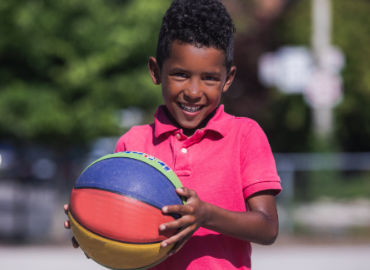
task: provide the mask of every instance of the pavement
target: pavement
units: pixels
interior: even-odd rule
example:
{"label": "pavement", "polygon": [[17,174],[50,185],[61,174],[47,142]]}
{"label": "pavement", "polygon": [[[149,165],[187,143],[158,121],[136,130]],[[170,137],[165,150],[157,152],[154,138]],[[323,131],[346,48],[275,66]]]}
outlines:
{"label": "pavement", "polygon": [[370,269],[370,242],[369,244],[351,245],[306,245],[300,244],[276,246],[254,246],[252,261],[253,270],[265,270],[269,269],[282,270],[337,270],[366,270]]}
{"label": "pavement", "polygon": [[[278,243],[271,246],[264,246],[254,245],[252,258],[253,266],[252,270],[264,270],[268,269],[283,270],[329,270],[333,269],[338,270],[368,270],[370,263],[370,243],[350,244],[315,244],[293,243]],[[85,256],[80,250],[76,250],[69,246],[26,246],[0,245],[0,269],[3,270],[75,270],[101,270],[106,269]]]}
{"label": "pavement", "polygon": [[0,269],[3,270],[75,270],[101,270],[106,269],[85,256],[81,251],[68,246],[0,246]]}

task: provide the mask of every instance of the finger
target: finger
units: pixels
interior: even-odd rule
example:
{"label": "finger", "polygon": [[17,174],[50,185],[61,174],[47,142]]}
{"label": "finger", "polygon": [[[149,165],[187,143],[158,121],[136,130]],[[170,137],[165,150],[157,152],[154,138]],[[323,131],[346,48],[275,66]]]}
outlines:
{"label": "finger", "polygon": [[68,204],[64,204],[64,210],[65,214],[68,214],[69,206]]}
{"label": "finger", "polygon": [[166,223],[164,223],[159,226],[159,229],[162,233],[166,231],[176,231],[182,227],[180,223],[179,224],[178,220],[176,220]]}
{"label": "finger", "polygon": [[177,242],[169,253],[168,256],[171,256],[178,252],[185,244],[190,238],[191,236],[190,234],[189,236],[178,242]]}
{"label": "finger", "polygon": [[188,204],[184,205],[171,205],[165,206],[162,208],[162,212],[165,214],[176,213],[181,215],[182,216],[186,215],[190,215],[194,213],[194,208],[191,204]]}
{"label": "finger", "polygon": [[70,229],[71,225],[70,227],[70,223],[67,219],[64,223],[64,227],[67,229]]}
{"label": "finger", "polygon": [[194,195],[195,193],[194,191],[190,189],[185,187],[180,187],[182,188],[177,188],[176,191],[179,195],[184,197],[187,198],[188,198]]}
{"label": "finger", "polygon": [[168,231],[169,232],[177,231],[183,228],[191,225],[194,224],[194,217],[192,216],[183,216],[181,217],[173,220],[169,222],[160,224],[159,229],[160,231],[164,232]]}
{"label": "finger", "polygon": [[195,202],[200,199],[199,198],[197,194],[194,190],[185,187],[181,187],[183,188],[177,189],[177,191],[178,195],[182,197],[185,201],[185,204],[189,204],[193,202]]}
{"label": "finger", "polygon": [[178,233],[165,240],[161,242],[161,246],[164,247],[165,247],[172,244],[182,240],[183,239],[185,239],[189,237],[194,233],[195,229],[194,229],[190,226],[182,230]]}
{"label": "finger", "polygon": [[74,248],[78,248],[79,246],[79,245],[76,239],[74,238],[76,237],[72,237],[71,241],[72,239],[72,244]]}

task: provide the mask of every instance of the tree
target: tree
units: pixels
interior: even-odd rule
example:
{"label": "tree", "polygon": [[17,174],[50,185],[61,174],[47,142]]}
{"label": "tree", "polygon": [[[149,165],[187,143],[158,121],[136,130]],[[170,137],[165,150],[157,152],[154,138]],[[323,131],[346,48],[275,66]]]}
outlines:
{"label": "tree", "polygon": [[[258,59],[264,52],[273,51],[284,45],[311,46],[311,0],[250,1],[234,0],[236,7],[233,11],[234,19],[239,27],[236,41],[235,60],[238,67],[238,73],[232,88],[225,96],[226,109],[236,114],[251,117],[260,122],[267,133],[274,152],[317,151],[317,142],[313,137],[310,109],[301,95],[286,95],[275,89],[265,88],[259,81],[257,71]],[[344,96],[340,104],[334,108],[335,127],[332,135],[334,139],[326,144],[334,144],[338,151],[370,151],[370,107],[369,103],[370,87],[370,66],[367,55],[370,55],[370,19],[368,15],[370,11],[370,2],[365,0],[352,1],[342,0],[332,0],[333,27],[332,40],[333,44],[342,50],[346,59],[345,67],[342,73],[344,89]],[[272,5],[281,2],[281,8],[275,8],[276,12],[268,13],[263,17],[257,7],[263,3]],[[323,149],[332,147],[323,145]]]}
{"label": "tree", "polygon": [[169,0],[154,1],[116,0],[94,0],[90,1],[74,0],[55,1],[37,0],[18,1],[2,0],[0,6],[0,103],[0,139],[19,141],[38,142],[48,145],[62,147],[88,143],[99,136],[116,135],[122,132],[117,123],[117,110],[131,106],[135,106],[151,113],[160,101],[160,91],[151,84],[146,68],[147,57],[154,54],[158,32],[163,14],[170,2]]}
{"label": "tree", "polygon": [[370,64],[367,56],[370,55],[370,19],[368,15],[370,11],[370,2],[365,0],[352,1],[338,0],[333,1],[334,15],[334,42],[343,50],[346,57],[346,66],[343,72],[344,88],[344,98],[342,102],[336,109],[336,130],[335,134],[339,141],[344,151],[370,151],[370,84]]}

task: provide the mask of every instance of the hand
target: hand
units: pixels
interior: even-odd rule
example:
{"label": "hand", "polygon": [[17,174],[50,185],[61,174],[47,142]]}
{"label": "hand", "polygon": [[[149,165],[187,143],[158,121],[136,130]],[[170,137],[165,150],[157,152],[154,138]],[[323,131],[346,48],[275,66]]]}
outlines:
{"label": "hand", "polygon": [[[79,246],[78,242],[77,241],[74,236],[73,236],[71,240],[72,241],[72,245],[74,248],[78,248]],[[64,227],[67,229],[70,229],[71,227],[69,219],[68,221],[67,219],[64,223]],[[68,212],[69,206],[68,204],[64,204],[64,211],[67,216],[68,216]],[[86,257],[86,258],[90,259],[90,258],[86,252],[84,252],[84,253]]]}
{"label": "hand", "polygon": [[186,198],[186,205],[174,205],[164,206],[161,211],[165,214],[173,213],[177,213],[181,215],[181,218],[175,220],[167,223],[161,224],[159,228],[161,231],[172,230],[178,230],[178,233],[163,241],[160,246],[165,247],[176,242],[175,246],[169,255],[176,253],[181,248],[197,229],[203,225],[207,217],[207,206],[208,204],[200,200],[200,199],[194,190],[183,187],[176,190],[179,195]]}
{"label": "hand", "polygon": [[[76,239],[74,238],[76,237],[72,237],[71,242],[72,240],[72,244],[74,248],[78,248],[79,246],[79,245]],[[64,226],[66,229],[70,229],[71,225],[70,226],[70,222],[69,220],[65,220],[64,225]],[[64,204],[64,211],[67,216],[68,216],[68,210],[69,206],[68,204]]]}

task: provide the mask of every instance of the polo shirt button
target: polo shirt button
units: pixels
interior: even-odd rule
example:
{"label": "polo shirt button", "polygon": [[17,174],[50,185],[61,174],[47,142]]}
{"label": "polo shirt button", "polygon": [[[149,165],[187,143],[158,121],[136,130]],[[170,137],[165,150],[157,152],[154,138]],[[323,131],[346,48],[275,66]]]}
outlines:
{"label": "polo shirt button", "polygon": [[176,133],[176,137],[179,141],[181,138],[181,134],[179,132],[177,135]]}
{"label": "polo shirt button", "polygon": [[182,148],[181,151],[181,152],[185,154],[189,151],[185,148]]}

